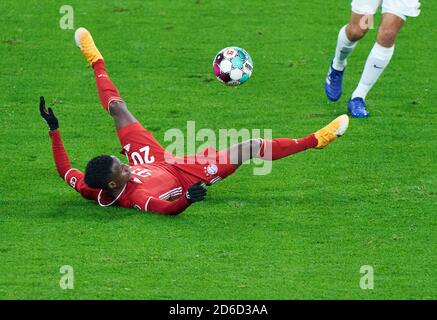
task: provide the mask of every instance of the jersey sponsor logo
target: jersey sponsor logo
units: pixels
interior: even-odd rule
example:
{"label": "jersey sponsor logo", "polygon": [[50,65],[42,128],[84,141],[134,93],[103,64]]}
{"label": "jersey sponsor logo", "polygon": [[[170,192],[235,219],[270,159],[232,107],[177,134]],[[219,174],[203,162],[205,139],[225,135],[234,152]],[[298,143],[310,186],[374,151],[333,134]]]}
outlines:
{"label": "jersey sponsor logo", "polygon": [[77,181],[77,178],[76,177],[72,177],[70,180],[69,184],[71,184],[69,185],[75,189]]}
{"label": "jersey sponsor logo", "polygon": [[141,152],[133,152],[131,155],[131,157],[134,163],[134,165],[143,164],[150,164],[155,162],[155,159],[153,155],[150,155],[150,147],[148,146],[146,146],[138,150]]}
{"label": "jersey sponsor logo", "polygon": [[133,180],[133,181],[137,183],[142,184],[142,181],[139,179],[135,177]]}
{"label": "jersey sponsor logo", "polygon": [[139,168],[132,170],[132,172],[131,173],[139,176],[144,178],[148,177],[152,175],[152,171],[148,169],[140,168]]}

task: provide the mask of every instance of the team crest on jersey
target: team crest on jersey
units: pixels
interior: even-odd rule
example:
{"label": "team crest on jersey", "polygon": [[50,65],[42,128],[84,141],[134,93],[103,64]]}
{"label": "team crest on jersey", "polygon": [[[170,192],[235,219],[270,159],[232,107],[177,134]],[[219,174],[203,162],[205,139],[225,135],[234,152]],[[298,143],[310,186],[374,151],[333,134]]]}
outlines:
{"label": "team crest on jersey", "polygon": [[218,170],[218,168],[215,164],[211,164],[207,166],[206,171],[209,174],[207,175],[212,175],[217,174]]}

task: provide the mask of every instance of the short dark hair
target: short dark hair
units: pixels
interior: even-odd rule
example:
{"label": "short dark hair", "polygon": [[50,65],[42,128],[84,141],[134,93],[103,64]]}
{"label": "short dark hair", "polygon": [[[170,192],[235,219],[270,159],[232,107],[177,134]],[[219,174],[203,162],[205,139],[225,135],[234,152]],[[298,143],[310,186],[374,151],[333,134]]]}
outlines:
{"label": "short dark hair", "polygon": [[89,161],[86,167],[85,174],[85,182],[89,187],[99,189],[108,189],[108,184],[111,180],[113,173],[112,171],[113,159],[110,155],[101,155],[96,157]]}

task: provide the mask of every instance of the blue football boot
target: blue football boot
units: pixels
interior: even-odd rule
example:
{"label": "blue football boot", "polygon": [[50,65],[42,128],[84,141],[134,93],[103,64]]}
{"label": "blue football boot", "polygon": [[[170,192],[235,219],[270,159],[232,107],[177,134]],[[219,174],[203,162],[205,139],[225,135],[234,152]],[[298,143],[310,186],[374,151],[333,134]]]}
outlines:
{"label": "blue football boot", "polygon": [[344,71],[339,71],[333,68],[332,63],[332,61],[330,67],[330,68],[324,84],[326,94],[329,100],[333,102],[338,101],[342,95],[342,83]]}
{"label": "blue football boot", "polygon": [[351,116],[357,118],[364,118],[369,116],[369,114],[366,109],[366,105],[365,101],[361,98],[359,97],[355,97],[357,98],[351,99],[349,100],[348,105],[348,111]]}

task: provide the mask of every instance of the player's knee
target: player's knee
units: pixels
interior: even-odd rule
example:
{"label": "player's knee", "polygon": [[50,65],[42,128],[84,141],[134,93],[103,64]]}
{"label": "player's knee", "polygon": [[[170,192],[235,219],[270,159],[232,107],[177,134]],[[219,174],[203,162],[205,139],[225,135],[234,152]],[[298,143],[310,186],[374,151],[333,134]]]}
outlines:
{"label": "player's knee", "polygon": [[239,147],[240,153],[242,152],[251,153],[255,150],[257,150],[260,148],[261,144],[261,140],[259,139],[249,139],[240,144]]}
{"label": "player's knee", "polygon": [[116,116],[121,114],[125,112],[127,109],[125,102],[120,100],[114,100],[109,103],[109,109],[112,116]]}
{"label": "player's knee", "polygon": [[250,142],[250,158],[252,158],[259,154],[262,143],[262,140],[260,139],[251,139]]}
{"label": "player's knee", "polygon": [[254,149],[258,149],[260,148],[262,143],[261,139],[252,139],[250,140],[251,146],[251,148]]}
{"label": "player's knee", "polygon": [[368,30],[367,24],[363,23],[364,24],[349,24],[348,28],[347,29],[347,35],[349,40],[355,42],[361,39],[365,36],[369,29]]}
{"label": "player's knee", "polygon": [[393,46],[395,42],[397,34],[397,31],[393,29],[389,28],[381,28],[378,33],[377,40],[377,41],[380,45],[384,47],[389,48]]}

